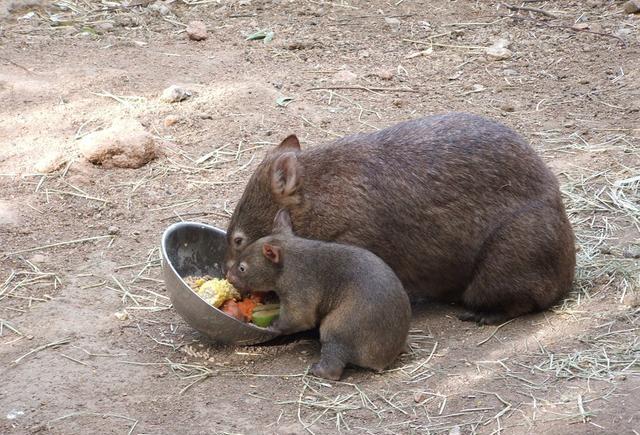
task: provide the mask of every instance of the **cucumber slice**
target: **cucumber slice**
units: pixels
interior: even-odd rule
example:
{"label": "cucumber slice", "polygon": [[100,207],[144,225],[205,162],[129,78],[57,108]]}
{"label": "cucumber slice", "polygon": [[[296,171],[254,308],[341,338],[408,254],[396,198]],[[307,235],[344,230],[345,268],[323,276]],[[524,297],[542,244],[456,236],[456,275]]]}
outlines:
{"label": "cucumber slice", "polygon": [[272,322],[278,318],[279,314],[279,308],[267,310],[260,310],[256,311],[257,307],[253,310],[252,321],[256,326],[263,327],[268,327]]}
{"label": "cucumber slice", "polygon": [[278,310],[279,308],[279,304],[260,304],[256,306],[255,306],[253,310],[253,314],[254,313],[261,311],[265,311]]}

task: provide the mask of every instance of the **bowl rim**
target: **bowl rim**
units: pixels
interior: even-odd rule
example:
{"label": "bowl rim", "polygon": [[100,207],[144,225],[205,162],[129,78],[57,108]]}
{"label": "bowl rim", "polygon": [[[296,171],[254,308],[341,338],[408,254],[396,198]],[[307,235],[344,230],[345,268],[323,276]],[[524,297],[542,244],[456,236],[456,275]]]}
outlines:
{"label": "bowl rim", "polygon": [[170,234],[174,232],[181,227],[200,227],[201,229],[212,230],[215,232],[226,235],[226,231],[215,226],[199,222],[191,221],[176,222],[167,227],[163,233],[161,240],[161,251],[162,261],[166,263],[171,269],[174,276],[178,277],[183,287],[182,291],[186,290],[190,291],[198,297],[202,303],[206,304],[208,308],[214,310],[232,320],[243,327],[247,327],[253,331],[272,335],[274,339],[280,335],[267,328],[260,327],[250,322],[244,322],[211,305],[205,300],[186,283],[181,275],[177,271],[167,255],[166,245]]}

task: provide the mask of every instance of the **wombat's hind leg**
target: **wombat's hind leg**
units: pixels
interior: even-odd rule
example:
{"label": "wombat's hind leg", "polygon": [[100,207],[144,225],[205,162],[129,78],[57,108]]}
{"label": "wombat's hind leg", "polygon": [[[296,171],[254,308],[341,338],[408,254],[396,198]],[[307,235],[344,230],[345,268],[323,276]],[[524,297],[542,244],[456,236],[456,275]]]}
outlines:
{"label": "wombat's hind leg", "polygon": [[495,232],[486,242],[478,261],[472,281],[462,295],[462,300],[466,308],[472,312],[459,316],[463,320],[471,320],[485,324],[496,324],[527,313],[543,310],[551,306],[571,288],[575,267],[575,251],[573,235],[570,225],[563,212],[561,203],[539,201],[526,205],[500,227]]}

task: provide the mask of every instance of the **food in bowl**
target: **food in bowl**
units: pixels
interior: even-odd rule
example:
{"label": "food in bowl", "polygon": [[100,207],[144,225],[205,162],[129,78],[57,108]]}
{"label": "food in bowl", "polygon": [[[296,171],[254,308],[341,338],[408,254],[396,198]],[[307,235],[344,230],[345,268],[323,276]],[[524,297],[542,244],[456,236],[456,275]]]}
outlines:
{"label": "food in bowl", "polygon": [[277,297],[274,292],[264,293],[252,293],[248,297],[242,298],[239,292],[226,279],[214,278],[207,275],[200,277],[194,276],[190,276],[183,278],[186,284],[207,303],[222,311],[228,315],[246,323],[250,322],[259,327],[269,327],[271,323],[277,319],[279,312],[279,305],[277,302]]}

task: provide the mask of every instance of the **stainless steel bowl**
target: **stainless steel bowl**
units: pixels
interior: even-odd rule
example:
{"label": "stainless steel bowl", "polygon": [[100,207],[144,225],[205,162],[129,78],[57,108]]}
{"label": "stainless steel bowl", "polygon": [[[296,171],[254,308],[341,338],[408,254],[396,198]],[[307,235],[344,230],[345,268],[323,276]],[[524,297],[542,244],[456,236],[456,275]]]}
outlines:
{"label": "stainless steel bowl", "polygon": [[213,277],[222,277],[221,265],[224,260],[226,246],[225,231],[205,224],[189,222],[180,222],[172,225],[166,229],[162,237],[161,248],[163,277],[173,306],[188,324],[213,341],[217,343],[250,345],[265,342],[279,336],[269,330],[235,319],[207,303],[184,282],[183,277],[209,275]]}

